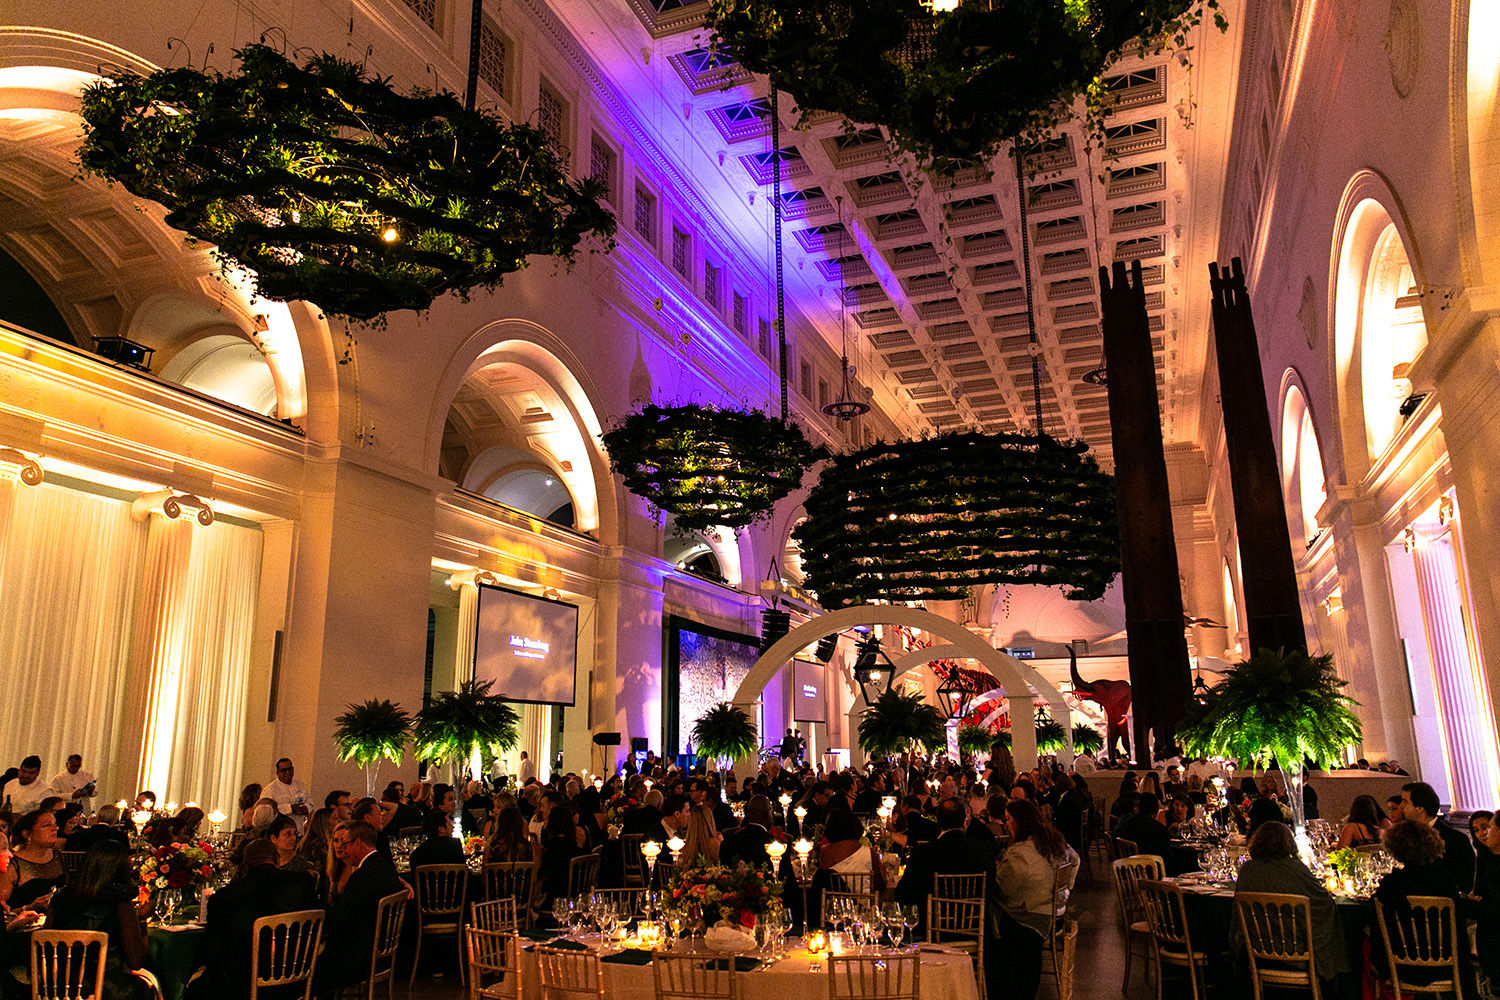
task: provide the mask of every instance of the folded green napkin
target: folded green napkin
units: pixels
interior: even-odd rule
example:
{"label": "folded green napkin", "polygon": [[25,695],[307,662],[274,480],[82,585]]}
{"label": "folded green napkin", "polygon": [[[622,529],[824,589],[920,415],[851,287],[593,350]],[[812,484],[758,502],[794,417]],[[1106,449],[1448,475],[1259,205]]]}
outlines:
{"label": "folded green napkin", "polygon": [[559,936],[563,932],[556,928],[530,928],[518,932],[520,937],[528,940],[537,941],[549,941]]}
{"label": "folded green napkin", "polygon": [[[761,960],[744,956],[735,956],[733,960],[733,971],[738,972],[748,972],[753,970],[761,964]],[[721,958],[710,961],[705,964],[705,968],[716,971],[728,968],[728,959]]]}
{"label": "folded green napkin", "polygon": [[[544,946],[555,949],[562,950],[588,950],[588,945],[580,942],[563,939],[547,942],[541,942]],[[527,946],[526,950],[531,952],[537,945]]]}
{"label": "folded green napkin", "polygon": [[652,963],[652,952],[643,950],[626,950],[606,956],[601,959],[602,963],[622,964],[633,966],[644,966]]}

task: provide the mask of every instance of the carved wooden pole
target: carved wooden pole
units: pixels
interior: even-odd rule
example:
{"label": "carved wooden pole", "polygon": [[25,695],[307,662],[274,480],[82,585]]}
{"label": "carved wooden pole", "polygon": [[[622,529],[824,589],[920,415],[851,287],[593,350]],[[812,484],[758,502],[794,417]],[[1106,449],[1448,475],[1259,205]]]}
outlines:
{"label": "carved wooden pole", "polygon": [[1126,611],[1128,654],[1134,709],[1137,759],[1146,764],[1152,735],[1158,757],[1175,745],[1175,727],[1185,714],[1191,693],[1191,677],[1184,630],[1184,619],[1151,342],[1139,261],[1132,263],[1128,276],[1124,262],[1115,262],[1112,282],[1109,268],[1100,267],[1102,323],[1122,554],[1122,585]]}
{"label": "carved wooden pole", "polygon": [[[1227,269],[1210,263],[1214,332],[1220,378],[1220,391],[1236,525],[1241,544],[1242,577],[1250,656],[1260,650],[1307,649],[1289,533],[1260,360],[1256,332],[1240,259],[1235,257]],[[1226,383],[1223,372],[1234,373]]]}

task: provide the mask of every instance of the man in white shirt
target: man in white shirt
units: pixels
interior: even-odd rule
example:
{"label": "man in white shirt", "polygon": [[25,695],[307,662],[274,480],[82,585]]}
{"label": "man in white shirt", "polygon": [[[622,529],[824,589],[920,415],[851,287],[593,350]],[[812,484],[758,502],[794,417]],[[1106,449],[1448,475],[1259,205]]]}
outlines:
{"label": "man in white shirt", "polygon": [[95,790],[96,777],[82,767],[82,758],[80,754],[74,753],[67,758],[65,769],[54,776],[51,783],[55,794],[79,805],[87,812]]}
{"label": "man in white shirt", "polygon": [[55,795],[51,783],[39,780],[41,765],[40,757],[30,754],[20,762],[17,777],[6,783],[0,795],[0,803],[7,803],[13,815],[19,817],[36,809],[42,800]]}
{"label": "man in white shirt", "polygon": [[520,759],[518,767],[518,778],[519,786],[523,787],[538,777],[535,763],[529,759],[528,752],[524,750],[520,754]]}
{"label": "man in white shirt", "polygon": [[309,803],[311,799],[310,791],[304,783],[294,778],[294,767],[291,759],[283,758],[276,762],[276,779],[265,785],[262,795],[276,803],[279,812],[298,818],[299,830],[310,812]]}

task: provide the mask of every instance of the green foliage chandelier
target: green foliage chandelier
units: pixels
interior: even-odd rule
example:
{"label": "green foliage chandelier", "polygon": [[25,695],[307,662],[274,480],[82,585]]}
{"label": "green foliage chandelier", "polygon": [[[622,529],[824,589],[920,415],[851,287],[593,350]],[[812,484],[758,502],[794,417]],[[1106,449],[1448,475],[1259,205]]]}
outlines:
{"label": "green foliage chandelier", "polygon": [[1075,97],[1086,95],[1086,114],[1095,124],[1109,106],[1098,80],[1103,67],[1133,38],[1143,50],[1155,42],[1181,44],[1208,9],[1222,29],[1217,0],[967,0],[954,5],[909,0],[712,0],[711,22],[718,43],[750,70],[769,74],[779,87],[795,95],[805,115],[815,110],[839,113],[851,122],[887,125],[899,146],[917,155],[919,162],[943,169],[993,156],[1011,138],[1034,144],[1071,115]]}
{"label": "green foliage chandelier", "polygon": [[124,72],[83,92],[86,135],[79,153],[83,167],[167,208],[167,223],[213,245],[222,264],[238,264],[254,273],[256,294],[275,300],[306,299],[332,314],[368,321],[396,309],[426,309],[439,294],[496,288],[505,275],[523,268],[533,254],[573,260],[580,240],[591,231],[611,245],[616,220],[598,201],[603,189],[594,180],[571,182],[544,132],[465,107],[450,94],[397,94],[387,79],[366,76],[363,66],[324,54],[299,67],[266,45],[249,45],[237,53],[241,71],[234,76],[185,68],[158,71],[145,78]]}
{"label": "green foliage chandelier", "polygon": [[651,404],[630,415],[602,437],[614,471],[623,477],[627,488],[661,510],[673,513],[680,527],[700,531],[718,525],[739,528],[769,514],[774,504],[799,486],[807,467],[824,456],[822,450],[809,443],[797,426],[760,413],[693,404],[665,406]]}
{"label": "green foliage chandelier", "polygon": [[992,583],[1060,585],[1072,600],[1098,600],[1121,568],[1113,478],[1099,469],[1082,444],[1064,444],[1046,436],[967,433],[889,445],[883,443],[837,458],[825,469],[805,505],[808,516],[796,531],[808,586],[828,609],[859,603],[962,599],[970,586]]}

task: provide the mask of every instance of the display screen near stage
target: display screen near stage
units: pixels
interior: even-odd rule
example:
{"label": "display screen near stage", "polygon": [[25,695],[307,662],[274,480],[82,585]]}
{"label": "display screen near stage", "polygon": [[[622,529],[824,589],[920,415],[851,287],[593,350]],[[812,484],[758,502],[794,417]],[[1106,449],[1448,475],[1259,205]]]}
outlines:
{"label": "display screen near stage", "polygon": [[792,701],[794,721],[807,723],[826,722],[826,704],[824,688],[827,668],[820,663],[797,660],[793,662],[792,680],[793,684]]}
{"label": "display screen near stage", "polygon": [[514,702],[572,706],[574,702],[578,621],[578,606],[481,584],[479,592],[475,647],[475,680],[493,682],[490,692]]}

